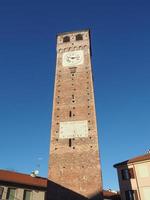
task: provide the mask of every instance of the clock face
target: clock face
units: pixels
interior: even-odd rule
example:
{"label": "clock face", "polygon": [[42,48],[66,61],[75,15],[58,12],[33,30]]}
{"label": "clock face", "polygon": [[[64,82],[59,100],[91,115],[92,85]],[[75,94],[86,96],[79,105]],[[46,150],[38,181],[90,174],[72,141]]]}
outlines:
{"label": "clock face", "polygon": [[84,58],[83,54],[83,50],[79,50],[77,51],[65,52],[63,55],[62,62],[63,66],[72,66],[79,65],[83,64]]}

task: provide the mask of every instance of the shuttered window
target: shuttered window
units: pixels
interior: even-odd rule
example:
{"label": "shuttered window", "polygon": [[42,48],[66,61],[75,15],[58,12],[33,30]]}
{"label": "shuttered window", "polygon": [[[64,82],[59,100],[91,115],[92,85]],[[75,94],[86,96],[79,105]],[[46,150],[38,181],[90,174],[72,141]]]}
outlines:
{"label": "shuttered window", "polygon": [[15,189],[13,188],[8,188],[7,195],[6,199],[7,197],[7,200],[15,200]]}
{"label": "shuttered window", "polygon": [[130,169],[125,169],[121,170],[122,178],[124,180],[128,180],[132,178],[134,178],[134,173],[133,168],[128,168]]}
{"label": "shuttered window", "polygon": [[2,187],[0,187],[0,199],[2,199],[3,192],[4,188]]}
{"label": "shuttered window", "polygon": [[126,193],[125,194],[126,200],[138,200],[137,191],[135,190],[128,190],[124,192]]}
{"label": "shuttered window", "polygon": [[30,200],[31,195],[31,191],[27,190],[26,191],[25,189],[24,194],[23,200]]}

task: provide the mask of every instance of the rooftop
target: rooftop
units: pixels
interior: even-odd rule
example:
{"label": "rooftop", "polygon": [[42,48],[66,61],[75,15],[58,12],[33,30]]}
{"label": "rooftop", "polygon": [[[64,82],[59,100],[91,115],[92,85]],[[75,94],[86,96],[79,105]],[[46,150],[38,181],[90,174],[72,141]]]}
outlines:
{"label": "rooftop", "polygon": [[0,181],[12,183],[22,184],[25,185],[34,186],[46,188],[47,186],[47,180],[46,178],[38,177],[31,177],[30,175],[16,172],[4,170],[0,170]]}
{"label": "rooftop", "polygon": [[150,153],[149,153],[136,157],[130,159],[116,164],[113,166],[116,168],[120,166],[126,165],[132,163],[134,163],[142,161],[150,160]]}
{"label": "rooftop", "polygon": [[58,33],[57,36],[69,34],[81,32],[87,32],[85,31],[90,32],[90,29],[82,29],[84,30],[80,30],[67,32]]}

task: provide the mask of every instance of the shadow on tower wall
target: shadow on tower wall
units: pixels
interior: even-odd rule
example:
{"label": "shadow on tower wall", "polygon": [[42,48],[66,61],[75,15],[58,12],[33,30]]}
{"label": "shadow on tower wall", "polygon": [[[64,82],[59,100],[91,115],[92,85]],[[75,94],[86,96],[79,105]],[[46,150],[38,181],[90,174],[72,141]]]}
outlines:
{"label": "shadow on tower wall", "polygon": [[93,200],[103,200],[102,195],[103,194],[96,194],[91,197],[87,198],[73,191],[59,185],[51,181],[48,181],[47,194],[47,195],[46,199],[49,200],[90,200],[88,199]]}

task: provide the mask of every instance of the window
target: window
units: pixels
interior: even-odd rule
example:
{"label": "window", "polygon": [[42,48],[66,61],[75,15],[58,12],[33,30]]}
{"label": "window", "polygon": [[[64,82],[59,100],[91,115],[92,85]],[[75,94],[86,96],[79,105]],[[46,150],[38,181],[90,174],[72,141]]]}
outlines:
{"label": "window", "polygon": [[125,191],[125,194],[126,200],[137,200],[137,191],[135,190],[127,190],[129,191]]}
{"label": "window", "polygon": [[83,38],[82,34],[78,34],[77,36],[76,34],[76,40],[78,41],[79,40],[83,40]]}
{"label": "window", "polygon": [[72,145],[72,142],[70,138],[69,140],[69,147],[73,146]]}
{"label": "window", "polygon": [[7,195],[6,199],[9,200],[15,200],[15,189],[13,188],[8,188]]}
{"label": "window", "polygon": [[4,188],[2,187],[0,187],[0,199],[2,199],[3,192]]}
{"label": "window", "polygon": [[124,180],[128,180],[135,177],[134,176],[133,168],[128,168],[130,169],[125,169],[121,170],[122,178]]}
{"label": "window", "polygon": [[76,73],[76,67],[72,67],[70,68],[69,68],[71,73]]}
{"label": "window", "polygon": [[31,191],[27,190],[25,190],[24,193],[23,200],[30,200],[31,195]]}
{"label": "window", "polygon": [[72,112],[70,110],[69,112],[69,117],[73,116],[72,115]]}
{"label": "window", "polygon": [[65,36],[63,39],[63,42],[70,42],[70,37],[69,36]]}

